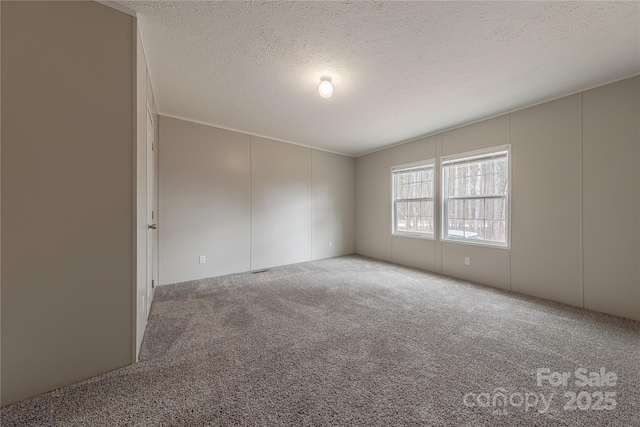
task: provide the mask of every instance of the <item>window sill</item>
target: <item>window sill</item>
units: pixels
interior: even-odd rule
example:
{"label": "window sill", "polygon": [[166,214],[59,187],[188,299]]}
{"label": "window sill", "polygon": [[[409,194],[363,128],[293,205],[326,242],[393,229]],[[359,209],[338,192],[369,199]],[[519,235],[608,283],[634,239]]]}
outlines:
{"label": "window sill", "polygon": [[506,244],[481,242],[463,239],[452,239],[449,238],[445,239],[440,239],[441,242],[446,243],[450,243],[467,245],[500,249],[510,250],[510,244]]}
{"label": "window sill", "polygon": [[415,239],[428,240],[435,240],[435,235],[424,235],[408,233],[391,233],[392,237],[411,238]]}

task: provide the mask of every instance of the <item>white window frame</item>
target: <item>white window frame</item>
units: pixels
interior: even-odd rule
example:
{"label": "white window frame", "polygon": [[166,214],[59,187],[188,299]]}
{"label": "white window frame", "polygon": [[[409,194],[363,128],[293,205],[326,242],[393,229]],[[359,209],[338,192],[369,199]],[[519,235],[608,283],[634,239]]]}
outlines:
{"label": "white window frame", "polygon": [[[441,187],[440,197],[441,211],[440,237],[442,241],[472,245],[487,246],[506,249],[511,249],[511,225],[512,165],[511,144],[507,144],[498,146],[440,157]],[[448,222],[447,201],[451,199],[462,199],[460,198],[448,198],[448,183],[445,176],[447,164],[455,163],[476,158],[490,158],[492,154],[497,154],[507,151],[507,181],[507,195],[499,198],[506,198],[506,210],[505,243],[499,242],[476,240],[472,240],[461,237],[460,238],[448,236]],[[469,199],[486,199],[490,197],[469,197]]]}
{"label": "white window frame", "polygon": [[[391,184],[392,190],[391,211],[391,235],[397,237],[405,237],[431,240],[435,240],[438,228],[437,223],[436,186],[437,163],[435,158],[394,166],[391,169]],[[396,187],[395,183],[396,177],[396,173],[414,169],[429,168],[430,166],[433,170],[433,197],[428,198],[410,199],[406,199],[406,201],[413,200],[420,201],[424,200],[433,202],[433,209],[434,233],[411,232],[401,231],[396,230],[396,214],[397,210]]]}

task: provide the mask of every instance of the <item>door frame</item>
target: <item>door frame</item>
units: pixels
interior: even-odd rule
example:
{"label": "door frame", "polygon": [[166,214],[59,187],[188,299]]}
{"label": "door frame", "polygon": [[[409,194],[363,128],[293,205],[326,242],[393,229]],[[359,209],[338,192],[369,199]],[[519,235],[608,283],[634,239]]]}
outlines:
{"label": "door frame", "polygon": [[[155,139],[155,125],[151,108],[147,101],[146,106],[147,117],[146,118],[146,125],[147,183],[147,199],[146,203],[147,211],[147,221],[148,225],[154,224],[157,225],[156,208],[157,204],[156,183],[156,165],[155,146],[157,145]],[[145,316],[148,318],[155,290],[155,284],[157,284],[157,264],[156,260],[157,252],[157,229],[148,229],[147,234],[146,291],[147,302]]]}

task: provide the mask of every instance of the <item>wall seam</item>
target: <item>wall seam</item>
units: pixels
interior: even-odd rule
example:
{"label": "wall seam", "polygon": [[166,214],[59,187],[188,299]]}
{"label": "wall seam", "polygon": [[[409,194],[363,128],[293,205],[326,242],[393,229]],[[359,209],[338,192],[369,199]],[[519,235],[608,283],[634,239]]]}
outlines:
{"label": "wall seam", "polygon": [[137,18],[131,18],[132,28],[131,27],[132,38],[132,71],[131,75],[132,81],[132,172],[132,231],[131,284],[131,364],[137,363],[137,199],[138,195],[137,188]]}
{"label": "wall seam", "polygon": [[[1,359],[2,351],[1,338],[0,341],[0,409],[2,406],[2,366]],[[0,236],[1,234],[1,186],[0,184]],[[1,283],[1,239],[0,237],[0,285]],[[1,130],[1,84],[0,86],[0,128]],[[1,132],[0,130],[0,165],[1,165]],[[1,337],[1,329],[1,303],[0,306],[0,339]],[[0,82],[1,80],[1,54],[0,56]],[[1,22],[1,10],[2,8],[0,3],[0,24]],[[1,300],[1,285],[0,287],[0,302]],[[1,176],[1,166],[0,167],[0,178]]]}
{"label": "wall seam", "polygon": [[155,96],[153,96],[153,102],[156,112],[156,119],[157,123],[154,127],[154,140],[157,159],[154,160],[156,167],[155,175],[156,183],[155,193],[156,197],[156,202],[155,206],[156,210],[154,218],[158,226],[157,249],[156,257],[157,267],[157,274],[158,274],[156,287],[152,289],[153,296],[155,297],[156,288],[162,284],[160,270],[160,256],[161,248],[160,250],[161,242],[160,244],[161,230],[162,230],[160,220],[160,142],[160,117],[157,113],[157,107],[155,107]]}
{"label": "wall seam", "polygon": [[[388,229],[390,233],[390,256],[391,262],[395,263],[395,256],[394,252],[395,242],[393,231],[395,227],[394,222],[394,208],[394,188],[393,167],[395,164],[395,148],[391,148],[388,153],[390,158],[389,177],[390,186],[391,192],[390,209],[388,209],[390,221],[390,226]],[[387,193],[387,197],[389,196]]]}
{"label": "wall seam", "polygon": [[513,186],[513,170],[512,166],[513,160],[513,146],[511,146],[511,112],[507,116],[507,142],[511,147],[509,163],[509,177],[510,175],[509,183],[510,187],[509,192],[509,214],[508,218],[509,222],[508,238],[509,250],[509,290],[512,291],[512,261],[513,239],[513,193],[514,195]]}
{"label": "wall seam", "polygon": [[580,123],[580,158],[579,169],[580,177],[579,181],[580,189],[579,193],[580,201],[580,207],[578,219],[579,227],[579,264],[579,281],[580,299],[581,307],[585,308],[584,257],[584,222],[583,218],[584,212],[584,132],[583,103],[583,91],[579,95],[580,101],[579,105]]}
{"label": "wall seam", "polygon": [[438,273],[443,274],[443,254],[442,233],[444,217],[443,215],[442,190],[443,181],[442,178],[442,160],[444,145],[444,134],[442,133],[437,136],[436,143],[436,154],[438,166],[438,177],[437,175],[438,183],[438,203],[437,207],[438,215],[438,237],[436,247],[436,267]]}
{"label": "wall seam", "polygon": [[313,175],[313,164],[314,150],[310,148],[310,201],[311,199],[310,208],[311,212],[310,213],[311,222],[310,233],[310,260],[313,261],[314,259],[314,248],[313,244],[314,230],[315,221],[314,223],[314,205],[315,199],[313,189],[313,184],[314,180]]}
{"label": "wall seam", "polygon": [[254,212],[253,207],[253,144],[252,137],[253,136],[249,135],[249,164],[250,192],[250,196],[249,205],[250,209],[249,236],[249,270],[252,271],[253,269],[253,216]]}
{"label": "wall seam", "polygon": [[[389,223],[387,223],[387,233],[389,233],[389,240],[390,250],[389,257],[391,262],[395,262],[394,259],[394,240],[393,236],[390,232],[393,226],[392,221],[392,214],[388,218],[390,219]],[[394,149],[389,150],[389,155],[387,161],[387,166],[390,174],[391,169],[391,165],[393,165],[394,159]],[[389,189],[393,192],[393,185],[392,176],[390,176],[391,180]],[[388,207],[387,212],[390,213],[392,212],[393,206],[389,206]],[[391,205],[393,204],[392,198],[387,199]],[[386,196],[389,197],[389,191]]]}
{"label": "wall seam", "polygon": [[354,163],[353,172],[354,176],[353,189],[353,198],[354,202],[353,217],[353,253],[358,255],[358,237],[359,233],[357,223],[358,225],[358,211],[359,213],[358,204],[358,159],[354,157]]}

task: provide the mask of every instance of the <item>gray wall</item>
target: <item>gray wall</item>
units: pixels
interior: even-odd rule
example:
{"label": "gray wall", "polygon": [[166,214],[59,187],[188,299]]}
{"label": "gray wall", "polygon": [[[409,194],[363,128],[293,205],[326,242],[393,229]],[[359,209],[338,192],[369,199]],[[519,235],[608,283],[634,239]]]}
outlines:
{"label": "gray wall", "polygon": [[[160,115],[160,284],[167,284],[354,253],[354,186],[355,160],[351,158]],[[206,264],[198,264],[201,255],[206,256]]]}
{"label": "gray wall", "polygon": [[251,270],[306,261],[311,259],[312,226],[311,157],[311,149],[257,137],[251,137],[251,229],[252,233],[251,246]]}
{"label": "gray wall", "polygon": [[132,348],[133,170],[133,18],[94,2],[2,2],[2,166],[1,170],[2,200],[2,403],[6,404],[117,368],[131,363]]}
{"label": "gray wall", "polygon": [[512,290],[578,306],[582,306],[582,250],[581,237],[582,197],[581,96],[579,94],[510,114],[511,131],[513,180],[512,220],[511,285]]}
{"label": "gray wall", "polygon": [[[2,407],[2,341],[1,337],[2,325],[1,318],[2,320],[2,314],[1,305],[2,298],[1,273],[1,232],[1,225],[0,227],[0,407]],[[1,125],[1,84],[0,85],[0,183],[1,183],[1,150],[2,145],[1,142],[2,138]],[[1,13],[2,7],[0,7],[0,46],[1,44],[1,20]],[[1,224],[1,188],[1,184],[0,185],[0,226]],[[1,55],[0,53],[0,83],[1,81]]]}
{"label": "gray wall", "polygon": [[640,120],[640,77],[585,92],[583,96],[583,184],[585,189],[583,198],[584,250],[584,303],[586,307],[605,312],[638,319],[640,251],[640,162],[639,124]]}
{"label": "gray wall", "polygon": [[[356,158],[356,253],[417,267],[522,293],[629,318],[640,319],[640,148],[640,77],[635,77],[546,103]],[[511,249],[504,249],[391,236],[391,187],[390,168],[395,165],[499,145],[512,144],[512,198]],[[471,257],[471,266],[464,266],[464,257]]]}
{"label": "gray wall", "polygon": [[315,260],[354,253],[355,231],[355,160],[352,158],[317,150],[312,150],[312,239],[311,258]]}
{"label": "gray wall", "polygon": [[[250,154],[250,137],[247,135],[160,116],[160,211],[159,224],[160,246],[160,284],[166,284],[250,270],[251,205]],[[199,255],[206,255],[206,264],[199,264]]]}

